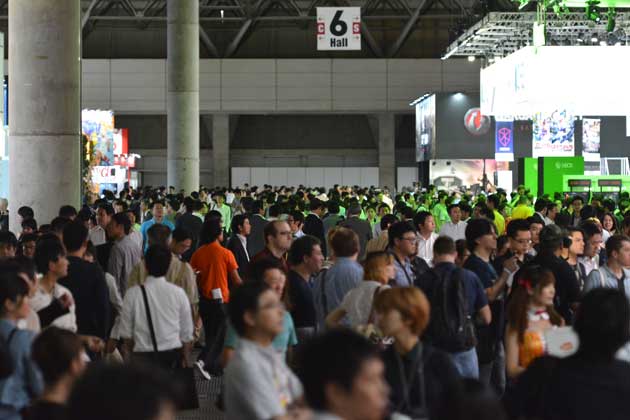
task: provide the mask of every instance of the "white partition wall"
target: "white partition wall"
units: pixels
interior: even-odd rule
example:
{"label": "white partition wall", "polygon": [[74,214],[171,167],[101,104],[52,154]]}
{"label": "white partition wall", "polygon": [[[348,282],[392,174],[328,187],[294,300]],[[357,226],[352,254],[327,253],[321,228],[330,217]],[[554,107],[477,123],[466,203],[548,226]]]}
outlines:
{"label": "white partition wall", "polygon": [[413,186],[413,183],[418,181],[418,171],[419,171],[418,167],[397,167],[397,190],[401,191],[403,187],[408,187]]}
{"label": "white partition wall", "polygon": [[269,184],[277,186],[281,185],[294,186],[304,185],[314,187],[324,187],[329,188],[336,184],[345,185],[358,185],[365,186],[378,185],[378,167],[306,167],[272,168],[250,167],[233,167],[231,170],[231,181],[232,187],[239,187],[246,183],[253,185],[260,185]]}
{"label": "white partition wall", "polygon": [[295,186],[303,185],[315,187],[324,187],[329,188],[336,184],[345,185],[378,186],[378,167],[305,167],[272,168],[250,167],[234,167],[231,169],[232,179],[231,183],[233,187],[241,186],[246,183],[253,185],[261,185],[265,184]]}
{"label": "white partition wall", "polygon": [[[471,63],[464,59],[453,59],[446,61],[435,59],[200,59],[200,112],[205,113],[219,112],[242,113],[270,112],[274,113],[317,112],[382,112],[387,111],[410,112],[409,103],[416,98],[430,92],[479,91],[479,61]],[[82,61],[82,107],[87,108],[113,109],[116,113],[141,114],[166,113],[166,59],[87,59]]]}

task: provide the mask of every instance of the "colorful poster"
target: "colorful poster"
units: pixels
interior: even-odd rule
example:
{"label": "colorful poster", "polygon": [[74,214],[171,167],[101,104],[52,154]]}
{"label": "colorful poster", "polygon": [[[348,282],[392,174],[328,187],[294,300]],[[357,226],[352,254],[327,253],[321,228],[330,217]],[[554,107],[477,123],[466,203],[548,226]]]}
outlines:
{"label": "colorful poster", "polygon": [[431,161],[429,178],[432,184],[441,189],[452,190],[461,189],[462,187],[469,188],[476,192],[487,189],[490,184],[495,185],[495,172],[500,171],[509,170],[509,162],[500,162],[490,159],[461,159],[455,160],[440,159]]}
{"label": "colorful poster", "polygon": [[514,161],[514,148],[513,143],[514,129],[514,125],[513,121],[496,121],[495,130],[495,161],[503,161],[510,162]]}
{"label": "colorful poster", "polygon": [[533,118],[533,128],[532,151],[533,157],[560,156],[574,156],[575,152],[574,139],[574,116],[565,110],[560,111],[556,111],[550,114],[542,113],[535,114]]}
{"label": "colorful poster", "polygon": [[432,156],[433,145],[435,141],[436,133],[436,125],[435,121],[436,117],[436,95],[430,95],[416,104],[416,161],[418,162],[430,160]]}
{"label": "colorful poster", "polygon": [[90,140],[94,146],[95,162],[94,166],[110,166],[114,165],[114,151],[115,147],[114,140],[114,113],[110,110],[82,110],[82,131]]}
{"label": "colorful poster", "polygon": [[600,158],[600,141],[601,119],[596,119],[585,118],[582,120],[583,148],[583,154],[585,161],[595,161],[599,162]]}

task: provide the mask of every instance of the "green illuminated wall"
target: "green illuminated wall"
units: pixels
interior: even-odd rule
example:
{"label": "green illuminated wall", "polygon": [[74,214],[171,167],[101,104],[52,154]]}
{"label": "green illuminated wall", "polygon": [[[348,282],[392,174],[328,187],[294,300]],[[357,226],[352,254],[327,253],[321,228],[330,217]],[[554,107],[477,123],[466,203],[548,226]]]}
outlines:
{"label": "green illuminated wall", "polygon": [[538,196],[538,158],[523,158],[523,183],[530,191],[534,196]]}
{"label": "green illuminated wall", "polygon": [[583,157],[543,157],[538,159],[539,163],[538,168],[539,177],[538,184],[539,188],[538,193],[543,194],[547,193],[551,194],[564,191],[563,178],[566,175],[584,175],[584,161]]}

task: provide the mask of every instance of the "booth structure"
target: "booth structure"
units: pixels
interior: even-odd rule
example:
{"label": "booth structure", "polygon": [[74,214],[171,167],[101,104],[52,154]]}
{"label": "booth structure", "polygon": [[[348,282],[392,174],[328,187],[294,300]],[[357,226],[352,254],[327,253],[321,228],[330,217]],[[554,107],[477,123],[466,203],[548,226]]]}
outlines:
{"label": "booth structure", "polygon": [[[453,57],[483,60],[483,67],[480,73],[480,110],[482,115],[492,118],[495,132],[495,156],[514,154],[515,163],[509,165],[516,170],[518,184],[524,184],[535,194],[558,192],[599,192],[608,192],[616,187],[604,184],[622,179],[621,188],[625,188],[625,177],[630,175],[628,156],[630,149],[630,84],[625,82],[630,62],[629,34],[630,30],[630,1],[600,1],[596,5],[580,0],[571,0],[558,3],[574,7],[602,10],[601,19],[593,17],[593,12],[557,10],[552,14],[550,3],[537,2],[537,12],[492,12],[467,29],[446,50],[443,60]],[[574,176],[588,176],[592,184],[586,187]],[[571,189],[567,182],[568,178],[575,181]],[[555,158],[568,158],[564,162]],[[612,8],[605,13],[604,7]]]}

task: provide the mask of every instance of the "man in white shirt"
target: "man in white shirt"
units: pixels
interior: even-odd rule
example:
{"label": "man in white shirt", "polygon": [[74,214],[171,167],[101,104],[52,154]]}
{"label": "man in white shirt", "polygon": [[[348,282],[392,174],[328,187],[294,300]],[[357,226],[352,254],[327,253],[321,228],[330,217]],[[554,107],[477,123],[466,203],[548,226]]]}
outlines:
{"label": "man in white shirt", "polygon": [[625,294],[628,299],[630,299],[630,270],[626,267],[630,267],[630,241],[627,236],[619,235],[613,235],[606,244],[607,264],[597,269],[592,271],[588,276],[584,284],[584,294],[593,289],[601,287],[617,289]]}
{"label": "man in white shirt", "polygon": [[603,239],[602,230],[595,222],[587,222],[581,226],[584,232],[584,241],[585,243],[584,254],[577,260],[584,265],[586,274],[587,277],[590,273],[590,272],[599,268],[599,254],[603,244]]}
{"label": "man in white shirt", "polygon": [[548,202],[547,207],[547,211],[546,215],[544,219],[545,225],[554,224],[555,224],[555,220],[559,210],[557,204],[554,202]]}
{"label": "man in white shirt", "polygon": [[124,298],[120,326],[120,336],[124,339],[127,350],[133,351],[133,357],[158,364],[165,368],[172,368],[181,365],[190,367],[190,353],[192,348],[193,332],[193,326],[190,303],[183,289],[166,281],[165,275],[168,271],[171,260],[171,252],[168,248],[158,245],[151,245],[147,251],[144,260],[148,276],[144,284],[129,288]]}
{"label": "man in white shirt", "polygon": [[109,204],[104,203],[99,205],[96,211],[96,217],[97,225],[90,230],[89,235],[89,239],[95,247],[97,246],[105,244],[107,239],[106,236],[106,229],[110,222],[114,214],[114,208]]}
{"label": "man in white shirt", "polygon": [[434,243],[438,236],[435,232],[435,227],[436,227],[433,215],[429,212],[423,211],[417,214],[414,218],[414,224],[418,232],[417,236],[418,240],[417,245],[418,247],[417,256],[425,260],[429,266],[432,266],[433,252]]}
{"label": "man in white shirt", "polygon": [[443,224],[440,230],[440,236],[447,236],[451,237],[455,241],[461,239],[465,239],[465,232],[467,223],[461,220],[461,210],[458,204],[451,204],[448,208],[448,213],[451,221]]}

